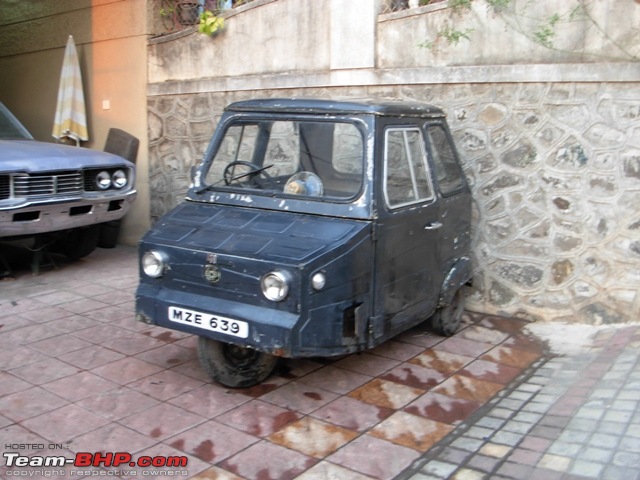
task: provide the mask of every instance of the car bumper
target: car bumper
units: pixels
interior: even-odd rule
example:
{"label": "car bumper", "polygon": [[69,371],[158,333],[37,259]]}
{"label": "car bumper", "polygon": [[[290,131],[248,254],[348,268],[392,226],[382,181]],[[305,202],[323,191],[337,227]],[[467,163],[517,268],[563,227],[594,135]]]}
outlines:
{"label": "car bumper", "polygon": [[27,236],[59,231],[112,221],[121,219],[129,210],[136,197],[136,191],[132,190],[123,195],[115,197],[95,199],[81,199],[53,203],[31,204],[14,208],[0,209],[0,238]]}
{"label": "car bumper", "polygon": [[[140,283],[136,293],[136,319],[143,322],[214,339],[219,341],[253,348],[277,356],[286,357],[334,356],[363,350],[367,346],[353,337],[344,338],[342,334],[342,314],[336,314],[343,307],[330,306],[313,310],[305,314],[298,314],[191,293],[169,289],[146,283]],[[171,306],[196,312],[203,312],[203,322],[209,321],[207,315],[219,316],[227,320],[235,320],[248,324],[248,334],[244,338],[212,331],[195,325],[170,320],[169,310]]]}

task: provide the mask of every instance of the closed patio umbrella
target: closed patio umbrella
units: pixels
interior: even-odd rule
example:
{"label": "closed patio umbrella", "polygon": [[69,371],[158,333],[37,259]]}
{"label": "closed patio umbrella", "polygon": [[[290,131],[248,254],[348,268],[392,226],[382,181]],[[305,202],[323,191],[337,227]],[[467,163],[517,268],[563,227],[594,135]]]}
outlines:
{"label": "closed patio umbrella", "polygon": [[84,97],[81,74],[77,51],[72,35],[69,35],[66,46],[60,80],[55,118],[52,134],[54,138],[59,139],[66,137],[73,139],[78,147],[81,141],[88,141],[88,135]]}

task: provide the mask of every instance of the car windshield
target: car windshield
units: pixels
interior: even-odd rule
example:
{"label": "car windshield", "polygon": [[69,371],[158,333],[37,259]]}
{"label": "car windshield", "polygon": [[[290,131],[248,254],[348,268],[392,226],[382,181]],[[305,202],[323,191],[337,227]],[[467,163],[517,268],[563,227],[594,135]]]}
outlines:
{"label": "car windshield", "polygon": [[348,199],[354,197],[360,190],[362,185],[364,154],[363,134],[354,123],[326,121],[260,120],[235,122],[227,126],[222,140],[205,177],[204,189],[215,187],[249,190],[265,195],[299,195],[309,197]]}
{"label": "car windshield", "polygon": [[26,129],[1,102],[0,104],[0,139],[8,140],[15,139],[33,139]]}

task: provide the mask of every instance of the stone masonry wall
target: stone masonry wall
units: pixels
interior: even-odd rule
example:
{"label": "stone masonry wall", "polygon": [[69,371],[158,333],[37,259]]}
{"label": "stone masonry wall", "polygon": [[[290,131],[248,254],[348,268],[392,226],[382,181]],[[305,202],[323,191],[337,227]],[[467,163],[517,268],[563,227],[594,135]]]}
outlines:
{"label": "stone masonry wall", "polygon": [[150,96],[148,102],[152,217],[154,221],[182,200],[188,186],[190,167],[200,161],[224,106],[233,101],[261,96],[371,96],[417,100],[436,104],[446,110],[474,197],[474,285],[467,301],[467,309],[538,320],[559,320],[594,324],[638,321],[640,310],[640,170],[640,90],[637,83],[572,83],[496,83],[316,88]]}

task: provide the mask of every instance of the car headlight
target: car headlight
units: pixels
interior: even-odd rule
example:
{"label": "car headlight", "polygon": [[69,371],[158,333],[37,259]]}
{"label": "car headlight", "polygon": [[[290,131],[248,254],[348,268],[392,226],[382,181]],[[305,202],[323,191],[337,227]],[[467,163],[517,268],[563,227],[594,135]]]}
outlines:
{"label": "car headlight", "polygon": [[162,252],[152,250],[145,253],[142,258],[142,268],[145,274],[153,278],[160,278],[168,267],[168,257]]}
{"label": "car headlight", "polygon": [[128,182],[127,179],[126,173],[122,170],[116,170],[113,174],[111,178],[112,185],[117,189],[121,189],[126,186]]}
{"label": "car headlight", "polygon": [[261,285],[262,291],[266,298],[272,301],[281,301],[286,298],[289,291],[290,283],[289,275],[285,272],[281,271],[273,271],[263,276],[261,280]]}
{"label": "car headlight", "polygon": [[95,179],[96,187],[100,190],[106,190],[110,187],[112,183],[111,176],[107,171],[101,171],[96,175]]}

